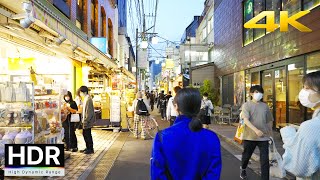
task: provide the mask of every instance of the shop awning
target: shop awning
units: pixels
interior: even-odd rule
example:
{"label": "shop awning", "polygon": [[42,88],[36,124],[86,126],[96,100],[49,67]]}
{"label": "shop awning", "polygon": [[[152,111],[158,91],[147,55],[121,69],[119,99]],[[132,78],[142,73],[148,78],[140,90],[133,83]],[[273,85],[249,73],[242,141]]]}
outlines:
{"label": "shop awning", "polygon": [[79,48],[92,56],[92,59],[95,59],[96,62],[104,64],[107,67],[117,68],[117,64],[105,54],[104,54],[87,40],[87,35],[77,27],[66,17],[50,3],[45,0],[33,0],[34,17],[37,19],[36,24],[41,27],[45,26],[51,29],[57,33],[70,41],[74,47],[79,47]]}

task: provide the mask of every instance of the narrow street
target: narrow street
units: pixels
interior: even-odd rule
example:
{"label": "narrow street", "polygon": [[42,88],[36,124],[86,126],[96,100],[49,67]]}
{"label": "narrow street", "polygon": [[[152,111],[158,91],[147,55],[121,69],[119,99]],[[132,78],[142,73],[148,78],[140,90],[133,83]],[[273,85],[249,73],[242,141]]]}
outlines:
{"label": "narrow street", "polygon": [[[150,157],[152,146],[153,140],[142,140],[133,138],[132,134],[130,134],[114,164],[109,173],[106,180],[120,180],[124,179],[137,180],[145,180],[150,179]],[[240,161],[232,154],[225,149],[226,148],[221,147],[222,157],[222,162],[223,166],[222,171],[221,180],[235,180],[239,179],[239,173]],[[155,113],[153,114],[156,118],[161,128],[165,128],[169,125],[167,121],[161,121],[160,116]],[[259,178],[259,176],[249,169],[248,174],[249,179],[255,180]]]}

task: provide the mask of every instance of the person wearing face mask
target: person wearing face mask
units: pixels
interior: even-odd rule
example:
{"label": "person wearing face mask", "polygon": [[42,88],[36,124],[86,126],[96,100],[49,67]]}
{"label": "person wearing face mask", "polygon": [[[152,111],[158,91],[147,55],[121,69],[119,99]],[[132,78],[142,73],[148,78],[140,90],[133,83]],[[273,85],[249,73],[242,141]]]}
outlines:
{"label": "person wearing face mask", "polygon": [[208,93],[204,93],[203,95],[203,99],[201,104],[200,117],[202,123],[204,128],[208,129],[209,128],[209,124],[211,124],[211,120],[210,118],[212,114],[213,106],[212,102],[208,98]]}
{"label": "person wearing face mask", "polygon": [[71,116],[71,114],[77,113],[78,109],[78,107],[76,103],[73,99],[72,96],[72,94],[69,90],[65,96],[64,94],[65,105],[64,103],[63,109],[67,114],[66,118],[63,122],[62,124],[65,131],[64,132],[64,133],[66,148],[67,151],[77,152],[78,151],[77,142],[77,138],[75,132],[75,124],[74,122],[70,122]]}
{"label": "person wearing face mask", "polygon": [[244,120],[245,125],[243,135],[243,142],[244,150],[242,154],[242,161],[240,169],[240,179],[246,179],[247,177],[246,169],[248,165],[250,159],[256,147],[258,146],[260,153],[261,177],[262,180],[269,180],[269,168],[270,170],[269,161],[269,145],[268,141],[272,135],[273,117],[271,112],[267,104],[262,101],[264,90],[260,85],[250,87],[250,93],[252,100],[247,102],[243,104],[242,109],[242,117]]}
{"label": "person wearing face mask", "polygon": [[93,154],[94,152],[93,146],[93,142],[91,130],[96,120],[95,117],[93,102],[93,101],[91,97],[88,93],[89,93],[89,90],[87,86],[82,86],[79,88],[80,94],[80,96],[84,98],[82,109],[82,121],[83,135],[86,145],[86,149],[79,151],[85,154]]}
{"label": "person wearing face mask", "polygon": [[314,109],[313,118],[310,120],[303,122],[300,126],[297,132],[295,128],[291,126],[284,127],[280,131],[282,139],[284,143],[283,148],[284,146],[285,152],[283,155],[283,164],[285,169],[295,175],[297,180],[319,180],[320,178],[320,135],[320,71],[307,74],[303,79],[304,86],[299,95],[299,100],[302,105],[306,107]]}

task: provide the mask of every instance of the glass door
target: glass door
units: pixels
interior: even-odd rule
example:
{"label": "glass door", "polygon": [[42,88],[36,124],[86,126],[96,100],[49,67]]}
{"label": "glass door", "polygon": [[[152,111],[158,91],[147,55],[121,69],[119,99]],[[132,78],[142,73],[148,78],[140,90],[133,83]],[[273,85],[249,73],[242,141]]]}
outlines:
{"label": "glass door", "polygon": [[272,113],[275,120],[274,124],[276,128],[279,128],[285,126],[287,122],[286,119],[286,94],[287,85],[286,76],[286,71],[285,67],[281,68],[264,71],[262,73],[262,86],[264,90],[264,97],[263,101],[268,105]]}
{"label": "glass door", "polygon": [[286,69],[284,68],[280,68],[282,69],[276,69],[274,72],[275,97],[275,102],[274,106],[275,110],[274,109],[275,115],[276,128],[278,128],[285,127],[287,123],[286,118],[286,102],[287,104],[286,98],[287,92],[286,94],[287,86]]}

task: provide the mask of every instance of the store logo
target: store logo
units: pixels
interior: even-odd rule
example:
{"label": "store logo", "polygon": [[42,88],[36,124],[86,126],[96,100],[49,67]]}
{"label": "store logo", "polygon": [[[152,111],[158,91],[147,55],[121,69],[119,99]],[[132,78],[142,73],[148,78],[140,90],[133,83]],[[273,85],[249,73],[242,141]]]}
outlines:
{"label": "store logo", "polygon": [[[269,32],[273,32],[274,31],[279,27],[280,27],[280,32],[287,32],[289,24],[297,29],[302,32],[312,32],[312,30],[307,27],[299,22],[297,20],[302,17],[309,13],[311,11],[301,11],[295,14],[290,17],[288,15],[288,11],[280,11],[280,26],[279,24],[275,24],[275,12],[273,11],[264,11],[244,24],[244,28],[251,29],[259,28],[260,29],[265,29]],[[266,24],[258,24],[259,21],[264,19],[265,16],[266,18]]]}
{"label": "store logo", "polygon": [[63,144],[5,144],[5,170],[4,175],[7,176],[65,176],[64,167],[64,149]]}

